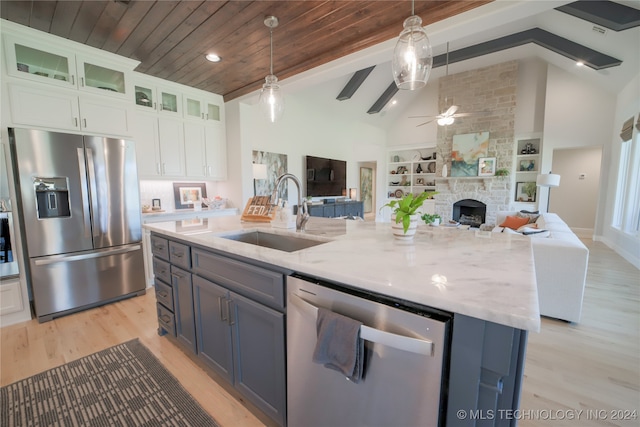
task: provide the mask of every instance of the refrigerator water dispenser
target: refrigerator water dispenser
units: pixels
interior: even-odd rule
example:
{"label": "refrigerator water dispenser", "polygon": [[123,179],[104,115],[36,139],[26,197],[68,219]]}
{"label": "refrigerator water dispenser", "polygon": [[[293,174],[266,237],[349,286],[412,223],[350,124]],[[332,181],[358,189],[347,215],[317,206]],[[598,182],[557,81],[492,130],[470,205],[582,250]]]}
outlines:
{"label": "refrigerator water dispenser", "polygon": [[50,178],[36,177],[34,180],[34,186],[36,197],[36,207],[38,219],[43,219],[67,217],[71,217],[69,198],[68,181],[66,177],[56,177]]}

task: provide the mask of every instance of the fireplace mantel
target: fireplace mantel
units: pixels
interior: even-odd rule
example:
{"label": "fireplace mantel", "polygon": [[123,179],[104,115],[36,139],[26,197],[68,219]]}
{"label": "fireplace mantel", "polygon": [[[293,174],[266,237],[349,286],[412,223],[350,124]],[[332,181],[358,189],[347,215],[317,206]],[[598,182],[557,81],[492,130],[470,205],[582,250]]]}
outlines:
{"label": "fireplace mantel", "polygon": [[451,191],[456,191],[458,183],[461,181],[467,183],[470,181],[480,181],[482,184],[485,191],[492,191],[492,184],[496,178],[500,178],[502,177],[490,176],[470,176],[468,177],[443,177],[435,178],[436,183],[446,183]]}

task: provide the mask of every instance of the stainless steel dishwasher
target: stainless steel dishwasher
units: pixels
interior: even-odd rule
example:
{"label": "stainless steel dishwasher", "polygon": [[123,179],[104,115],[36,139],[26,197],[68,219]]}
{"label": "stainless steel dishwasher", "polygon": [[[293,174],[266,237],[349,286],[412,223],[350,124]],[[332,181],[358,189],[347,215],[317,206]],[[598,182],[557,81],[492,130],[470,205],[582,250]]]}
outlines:
{"label": "stainless steel dishwasher", "polygon": [[[447,368],[451,317],[449,313],[414,306],[383,297],[301,276],[295,275],[287,278],[288,297],[287,316],[287,415],[289,427],[346,427],[365,426],[424,427],[444,425],[444,409],[446,405],[446,386],[443,373]],[[316,321],[318,306],[363,322],[359,336],[365,340],[365,355],[363,379],[358,383],[353,383],[338,372],[313,362],[312,357],[316,342]]]}

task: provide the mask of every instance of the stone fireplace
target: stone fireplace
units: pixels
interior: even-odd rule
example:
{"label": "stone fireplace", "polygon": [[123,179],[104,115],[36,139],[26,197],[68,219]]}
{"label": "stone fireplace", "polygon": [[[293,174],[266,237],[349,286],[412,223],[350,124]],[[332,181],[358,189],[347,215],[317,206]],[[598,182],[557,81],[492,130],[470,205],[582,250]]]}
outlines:
{"label": "stone fireplace", "polygon": [[[515,154],[514,131],[518,69],[517,60],[504,63],[448,76],[439,79],[439,104],[443,112],[449,104],[458,105],[462,111],[491,111],[490,115],[474,115],[456,120],[451,126],[438,126],[436,181],[436,190],[439,194],[435,196],[436,205],[434,210],[445,220],[459,220],[462,207],[453,206],[458,202],[470,200],[484,206],[484,213],[480,216],[484,224],[495,224],[497,211],[509,210],[511,198],[511,177],[481,176],[450,177],[453,140],[453,136],[481,132],[489,132],[489,144],[485,157],[496,157],[496,167],[512,171]],[[450,172],[443,178],[442,173],[445,164]],[[480,215],[473,211],[470,215]],[[466,208],[473,210],[471,205]]]}

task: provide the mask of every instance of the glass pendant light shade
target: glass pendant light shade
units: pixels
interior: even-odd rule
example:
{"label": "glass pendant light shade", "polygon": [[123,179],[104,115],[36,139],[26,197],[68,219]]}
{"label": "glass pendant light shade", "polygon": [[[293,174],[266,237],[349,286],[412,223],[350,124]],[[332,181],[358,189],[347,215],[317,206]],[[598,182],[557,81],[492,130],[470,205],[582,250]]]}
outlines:
{"label": "glass pendant light shade", "polygon": [[281,118],[284,110],[284,98],[279,86],[277,77],[273,74],[273,28],[277,27],[279,23],[278,18],[274,16],[269,16],[265,18],[264,23],[270,30],[270,74],[265,77],[265,82],[261,91],[259,99],[260,108],[269,121],[273,123]]}
{"label": "glass pendant light shade", "polygon": [[428,80],[432,66],[433,61],[431,45],[426,32],[422,26],[422,21],[420,17],[413,15],[404,20],[404,28],[400,35],[394,50],[392,61],[392,69],[395,82],[399,89],[412,90],[420,89],[425,86]]}
{"label": "glass pendant light shade", "polygon": [[284,110],[284,98],[280,89],[280,87],[277,83],[278,79],[275,75],[269,75],[265,77],[265,82],[261,91],[259,99],[260,108],[271,123],[273,123],[281,118]]}

